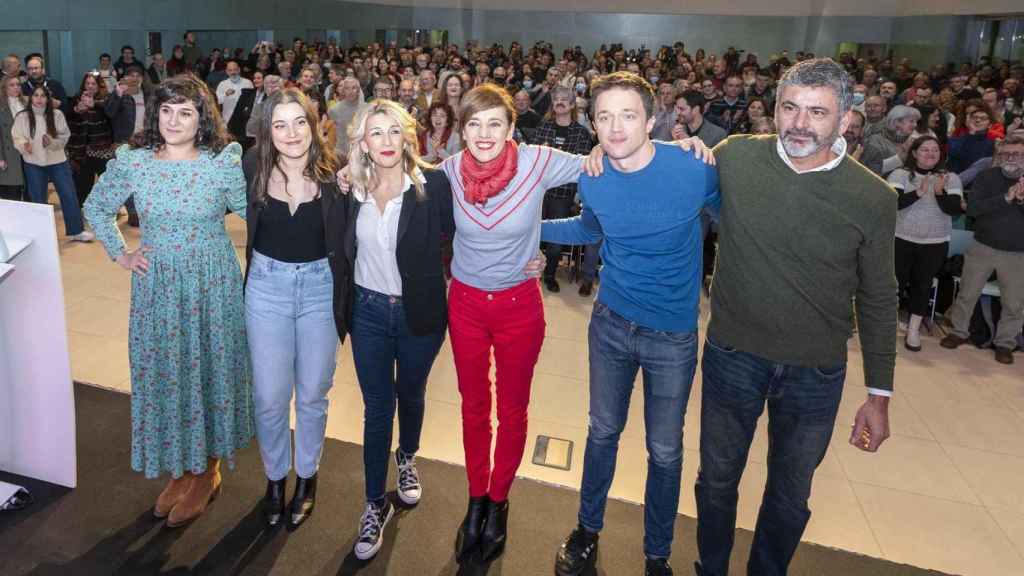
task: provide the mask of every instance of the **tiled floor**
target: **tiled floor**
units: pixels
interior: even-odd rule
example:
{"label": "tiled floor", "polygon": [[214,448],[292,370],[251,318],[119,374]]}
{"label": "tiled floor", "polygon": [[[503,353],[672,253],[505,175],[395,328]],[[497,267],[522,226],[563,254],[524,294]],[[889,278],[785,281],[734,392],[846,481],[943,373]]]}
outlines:
{"label": "tiled floor", "polygon": [[[899,353],[896,394],[890,407],[894,435],[875,456],[859,452],[846,443],[852,418],[865,393],[857,341],[851,341],[849,377],[831,448],[816,477],[811,506],[814,512],[804,538],[808,541],[951,573],[1000,576],[1024,574],[1024,353],[1011,368],[995,363],[990,352],[966,348],[954,353],[940,349],[936,338],[925,337],[923,353]],[[572,487],[580,486],[587,421],[587,357],[586,328],[590,305],[563,280],[562,294],[545,294],[548,330],[533,386],[529,443],[520,473],[528,477]],[[99,245],[64,244],[62,254],[72,369],[76,379],[126,391],[130,389],[127,353],[129,275],[108,260]],[[462,463],[459,399],[450,349],[446,342],[432,371],[421,454],[425,457]],[[621,446],[612,497],[641,502],[646,475],[642,394],[635,392]],[[361,442],[363,410],[347,344],[339,352],[327,434],[346,441]],[[741,485],[739,525],[752,529],[766,477],[767,438],[762,420]],[[686,425],[683,489],[678,510],[685,515],[695,516],[693,489],[698,461],[700,378],[698,370]],[[574,441],[571,471],[538,467],[530,462],[537,433]],[[227,222],[236,246],[244,245],[244,224],[232,215]],[[131,243],[138,239],[134,230],[125,229]]]}

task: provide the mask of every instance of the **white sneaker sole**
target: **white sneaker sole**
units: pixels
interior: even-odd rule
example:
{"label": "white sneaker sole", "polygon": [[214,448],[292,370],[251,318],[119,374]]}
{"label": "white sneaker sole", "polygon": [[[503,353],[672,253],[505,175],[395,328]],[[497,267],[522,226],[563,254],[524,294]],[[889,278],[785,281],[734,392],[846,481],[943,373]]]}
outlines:
{"label": "white sneaker sole", "polygon": [[407,505],[416,505],[420,500],[422,496],[422,487],[419,496],[409,496],[400,490],[396,490],[397,494],[402,502]]}
{"label": "white sneaker sole", "polygon": [[354,547],[353,551],[357,559],[365,561],[374,557],[378,553],[384,542],[384,531],[388,523],[394,515],[395,510],[393,506],[392,506],[382,523],[380,531],[380,536],[374,546],[365,552],[361,552],[356,548]]}

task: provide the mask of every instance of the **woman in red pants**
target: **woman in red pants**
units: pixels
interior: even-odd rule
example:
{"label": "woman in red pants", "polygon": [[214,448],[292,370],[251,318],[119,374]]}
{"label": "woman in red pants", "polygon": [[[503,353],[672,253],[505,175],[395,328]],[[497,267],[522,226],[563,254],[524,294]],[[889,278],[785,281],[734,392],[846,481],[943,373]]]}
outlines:
{"label": "woman in red pants", "polygon": [[[461,101],[459,123],[466,148],[441,163],[453,189],[456,229],[449,301],[449,329],[462,402],[464,446],[470,496],[467,514],[458,533],[456,549],[460,561],[477,551],[485,562],[500,554],[505,544],[509,491],[526,444],[527,413],[532,377],[545,333],[544,308],[537,279],[528,277],[524,270],[538,251],[543,194],[545,190],[578,180],[585,158],[545,147],[516,144],[512,139],[516,114],[511,97],[499,87],[487,83],[468,92]],[[492,464],[491,387],[490,374],[492,350],[496,364],[496,394],[499,425]]]}

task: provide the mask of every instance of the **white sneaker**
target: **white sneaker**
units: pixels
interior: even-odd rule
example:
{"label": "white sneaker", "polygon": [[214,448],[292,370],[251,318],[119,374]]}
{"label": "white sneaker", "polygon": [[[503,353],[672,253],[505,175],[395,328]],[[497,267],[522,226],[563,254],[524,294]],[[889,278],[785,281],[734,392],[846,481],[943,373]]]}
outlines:
{"label": "white sneaker", "polygon": [[76,235],[70,236],[71,241],[85,242],[84,243],[92,242],[95,238],[95,234],[87,230],[83,230],[82,232]]}
{"label": "white sneaker", "polygon": [[415,455],[407,455],[401,452],[401,450],[396,450],[395,457],[398,469],[398,478],[397,493],[402,502],[408,505],[414,505],[418,503],[422,495],[422,488],[417,469],[415,465]]}
{"label": "white sneaker", "polygon": [[394,507],[390,501],[385,500],[384,506],[379,506],[373,503],[367,503],[365,510],[360,520],[359,537],[354,547],[354,554],[360,560],[369,560],[377,554],[383,543],[383,535],[384,529],[394,513]]}

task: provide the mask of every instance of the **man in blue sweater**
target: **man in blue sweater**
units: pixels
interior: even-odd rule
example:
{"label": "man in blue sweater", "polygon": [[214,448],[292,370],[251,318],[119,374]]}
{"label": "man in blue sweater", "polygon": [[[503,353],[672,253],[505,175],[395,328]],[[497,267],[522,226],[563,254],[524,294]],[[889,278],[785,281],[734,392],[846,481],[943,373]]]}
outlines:
{"label": "man in blue sweater", "polygon": [[619,439],[626,423],[630,398],[637,371],[643,369],[648,472],[645,494],[645,572],[649,575],[672,574],[668,563],[678,505],[683,452],[682,437],[684,417],[697,361],[697,328],[702,249],[700,213],[705,206],[718,209],[718,177],[714,168],[676,146],[652,142],[648,135],[654,124],[652,87],[637,75],[620,71],[597,79],[592,86],[593,120],[605,157],[603,174],[597,178],[580,176],[579,191],[584,209],[579,217],[543,222],[542,240],[563,244],[592,244],[604,239],[600,254],[605,264],[589,328],[590,384],[590,423],[584,461],[579,524],[558,551],[555,570],[560,576],[579,575],[594,561],[608,494],[614,475]]}

